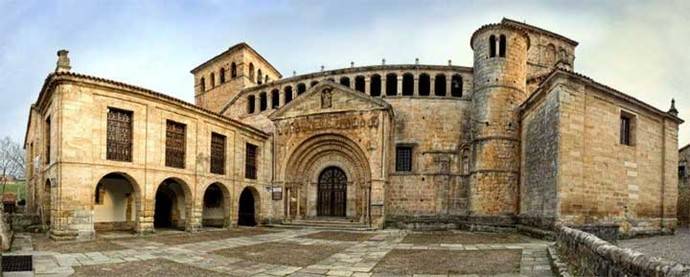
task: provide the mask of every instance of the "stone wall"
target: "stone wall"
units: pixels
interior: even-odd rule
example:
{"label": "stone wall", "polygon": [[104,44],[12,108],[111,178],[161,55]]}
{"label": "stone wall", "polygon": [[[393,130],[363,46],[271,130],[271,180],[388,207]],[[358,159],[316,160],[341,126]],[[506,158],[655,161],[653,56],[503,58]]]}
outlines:
{"label": "stone wall", "polygon": [[[266,187],[270,188],[272,148],[265,133],[175,99],[152,92],[115,82],[74,74],[59,74],[47,79],[49,89],[42,92],[37,109],[39,118],[51,116],[51,161],[46,163],[44,154],[34,152],[31,160],[41,160],[30,178],[29,191],[38,194],[31,199],[42,201],[42,212],[49,215],[47,222],[53,235],[68,235],[74,239],[93,239],[95,223],[101,221],[124,222],[122,216],[115,217],[94,204],[97,184],[108,174],[114,173],[126,178],[133,188],[134,208],[132,212],[134,226],[137,231],[148,232],[153,230],[156,194],[161,184],[171,180],[184,187],[178,196],[184,199],[179,206],[181,218],[186,220],[179,224],[189,231],[202,226],[203,195],[209,185],[218,184],[222,189],[223,195],[231,204],[225,207],[231,222],[237,221],[239,196],[244,187],[254,187],[261,199],[255,199],[262,205],[256,209],[257,221],[263,221],[273,216],[270,194]],[[109,107],[131,111],[133,115],[132,154],[131,161],[116,161],[107,159],[107,115]],[[186,124],[184,168],[165,166],[166,124],[167,119]],[[211,133],[217,133],[226,136],[225,174],[210,173]],[[257,161],[258,179],[245,179],[245,149],[247,142],[258,146]],[[27,144],[41,145],[45,149],[46,137],[42,120],[37,125],[30,125]],[[124,207],[124,203],[113,203],[114,206]],[[123,202],[127,198],[117,198]]]}
{"label": "stone wall", "polygon": [[679,151],[679,174],[677,210],[677,214],[680,225],[684,226],[688,226],[690,223],[690,165],[690,147],[686,146]]}
{"label": "stone wall", "polygon": [[523,114],[522,119],[521,137],[522,145],[520,200],[520,221],[524,224],[541,228],[550,229],[558,215],[558,164],[560,136],[559,129],[559,104],[558,93],[552,93],[541,99],[532,109]]}
{"label": "stone wall", "polygon": [[[622,234],[628,236],[640,233],[660,232],[675,229],[676,222],[677,168],[677,121],[672,117],[621,98],[619,94],[593,82],[564,73],[558,74],[544,86],[551,93],[558,93],[559,105],[559,125],[560,141],[558,161],[559,165],[558,181],[559,217],[561,222],[571,225],[596,224],[618,224]],[[621,144],[620,124],[622,113],[633,116],[632,145]]]}
{"label": "stone wall", "polygon": [[690,267],[677,263],[646,255],[630,249],[620,248],[589,233],[559,225],[556,227],[557,233],[557,238],[556,245],[558,252],[570,266],[572,273],[576,276],[690,276]]}

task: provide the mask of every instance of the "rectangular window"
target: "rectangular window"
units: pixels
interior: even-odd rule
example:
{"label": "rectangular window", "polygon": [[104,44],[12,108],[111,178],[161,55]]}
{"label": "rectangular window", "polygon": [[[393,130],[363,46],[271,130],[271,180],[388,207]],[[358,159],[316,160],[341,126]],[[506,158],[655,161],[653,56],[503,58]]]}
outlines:
{"label": "rectangular window", "polygon": [[257,157],[258,147],[255,145],[248,143],[246,145],[245,168],[245,178],[252,179],[257,179]]}
{"label": "rectangular window", "polygon": [[620,121],[620,144],[631,146],[634,145],[633,137],[634,133],[634,115],[625,112],[621,112]]}
{"label": "rectangular window", "polygon": [[114,108],[109,108],[107,118],[107,159],[110,160],[132,162],[132,118],[133,112]]}
{"label": "rectangular window", "polygon": [[687,171],[686,172],[686,167],[684,166],[679,166],[678,170],[678,174],[679,178],[683,178],[686,177]]}
{"label": "rectangular window", "polygon": [[51,159],[51,121],[50,117],[48,117],[45,122],[45,146],[46,150],[45,157],[45,164],[49,164]]}
{"label": "rectangular window", "polygon": [[225,174],[225,152],[226,137],[222,135],[216,133],[212,133],[211,136],[211,173],[220,174]]}
{"label": "rectangular window", "polygon": [[181,123],[175,122],[167,119],[166,126],[166,140],[165,165],[169,167],[185,168],[185,151],[186,147],[185,143],[186,131],[186,125]]}
{"label": "rectangular window", "polygon": [[410,146],[397,146],[396,149],[396,171],[399,172],[408,172],[412,170],[412,147]]}

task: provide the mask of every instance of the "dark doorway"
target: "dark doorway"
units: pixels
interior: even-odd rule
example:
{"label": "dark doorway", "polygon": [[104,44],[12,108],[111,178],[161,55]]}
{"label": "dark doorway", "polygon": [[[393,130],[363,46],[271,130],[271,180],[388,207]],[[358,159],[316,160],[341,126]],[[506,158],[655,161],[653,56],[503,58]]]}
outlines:
{"label": "dark doorway", "polygon": [[154,228],[168,228],[172,227],[172,215],[171,213],[173,204],[173,200],[170,195],[163,190],[159,189],[156,194],[156,202],[155,206],[154,219]]}
{"label": "dark doorway", "polygon": [[242,192],[240,196],[240,200],[238,214],[238,225],[243,226],[255,226],[257,225],[255,217],[255,200],[250,188],[245,188]]}
{"label": "dark doorway", "polygon": [[184,185],[172,179],[167,179],[161,183],[156,192],[155,198],[154,221],[154,228],[174,228],[184,230],[186,226],[187,213],[186,200]]}
{"label": "dark doorway", "polygon": [[225,207],[225,194],[220,184],[214,183],[209,186],[206,190],[204,194],[203,202],[202,221],[202,226],[207,227],[225,227],[225,214],[226,216]]}
{"label": "dark doorway", "polygon": [[318,185],[317,216],[342,217],[346,216],[347,176],[339,167],[328,167],[322,171],[319,177]]}

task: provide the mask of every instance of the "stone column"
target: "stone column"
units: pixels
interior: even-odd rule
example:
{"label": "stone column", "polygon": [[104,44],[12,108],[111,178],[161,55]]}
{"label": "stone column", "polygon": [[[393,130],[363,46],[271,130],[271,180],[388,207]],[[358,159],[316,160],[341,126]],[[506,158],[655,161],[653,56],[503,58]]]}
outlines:
{"label": "stone column", "polygon": [[415,75],[414,77],[413,94],[415,96],[419,96],[419,75]]}
{"label": "stone column", "polygon": [[451,91],[452,85],[452,74],[450,77],[446,79],[446,96],[450,96],[452,95]]}
{"label": "stone column", "polygon": [[279,108],[285,105],[285,96],[286,94],[284,89],[283,87],[280,91],[279,89],[279,104],[278,106]]}
{"label": "stone column", "polygon": [[367,95],[371,95],[371,90],[370,86],[371,80],[370,76],[365,76],[365,84],[364,93]]}
{"label": "stone column", "polygon": [[301,212],[300,214],[301,208],[300,210],[301,206],[301,187],[300,185],[297,189],[297,199],[296,214],[296,218],[298,219],[302,219]]}
{"label": "stone column", "polygon": [[397,90],[396,94],[397,96],[401,96],[402,94],[402,83],[403,77],[402,75],[398,75],[397,78],[397,85],[396,90]]}
{"label": "stone column", "polygon": [[431,75],[433,76],[430,76],[430,87],[429,96],[435,96],[435,75]]}
{"label": "stone column", "polygon": [[290,196],[291,187],[286,186],[285,189],[285,196],[284,200],[286,204],[286,219],[288,222],[291,218],[291,213],[290,209],[291,203],[291,194]]}
{"label": "stone column", "polygon": [[255,108],[255,113],[259,113],[261,112],[260,107],[261,99],[259,94],[256,94],[254,100],[255,98],[255,104],[254,102]]}

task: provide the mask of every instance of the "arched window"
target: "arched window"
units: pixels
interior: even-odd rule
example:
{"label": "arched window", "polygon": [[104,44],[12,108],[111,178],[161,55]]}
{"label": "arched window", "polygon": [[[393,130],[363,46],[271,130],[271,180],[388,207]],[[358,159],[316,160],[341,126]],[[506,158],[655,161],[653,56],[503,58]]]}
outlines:
{"label": "arched window", "polygon": [[422,96],[429,96],[430,94],[430,77],[427,73],[422,73],[419,77],[419,95]]}
{"label": "arched window", "polygon": [[215,75],[216,74],[212,73],[210,75],[210,86],[211,88],[215,87]]}
{"label": "arched window", "polygon": [[260,107],[260,111],[264,111],[266,110],[268,105],[267,101],[267,97],[266,92],[261,92],[260,95],[260,104],[259,102]]}
{"label": "arched window", "polygon": [[271,102],[273,110],[278,108],[280,103],[279,102],[279,90],[277,89],[275,89],[271,91]]}
{"label": "arched window", "polygon": [[231,78],[236,78],[237,76],[237,67],[235,63],[233,62],[231,65]]}
{"label": "arched window", "polygon": [[310,87],[313,87],[319,83],[319,81],[312,81],[310,85]]}
{"label": "arched window", "polygon": [[437,74],[435,77],[435,81],[434,85],[435,95],[438,96],[446,96],[446,76],[443,74]]}
{"label": "arched window", "polygon": [[350,87],[350,78],[348,77],[341,77],[339,81],[340,84],[347,87]]}
{"label": "arched window", "polygon": [[560,48],[559,53],[559,60],[568,64],[570,63],[569,60],[568,54],[566,50],[562,48]]}
{"label": "arched window", "polygon": [[255,75],[254,66],[251,62],[249,65],[249,78],[251,82],[252,80],[252,83],[255,79]]}
{"label": "arched window", "polygon": [[556,48],[553,44],[549,44],[546,46],[546,50],[544,56],[545,61],[545,65],[550,66],[554,65],[556,62]]}
{"label": "arched window", "polygon": [[365,92],[365,77],[360,75],[355,77],[355,90],[359,91],[363,93]]}
{"label": "arched window", "polygon": [[225,83],[225,76],[226,72],[225,68],[221,68],[219,73],[220,81],[221,84]]}
{"label": "arched window", "polygon": [[205,85],[205,78],[203,77],[199,79],[201,80],[199,82],[200,88],[200,89],[203,93],[206,90]]}
{"label": "arched window", "polygon": [[381,76],[377,74],[375,74],[371,76],[370,85],[370,95],[373,96],[378,97],[376,96],[381,96],[382,89],[381,84]]}
{"label": "arched window", "polygon": [[268,83],[270,79],[271,78],[267,75],[265,75],[264,82],[264,83]]}
{"label": "arched window", "polygon": [[397,75],[394,73],[390,73],[386,75],[386,95],[389,96],[393,96],[397,95]]}
{"label": "arched window", "polygon": [[257,76],[257,84],[262,84],[262,78],[263,78],[261,69],[258,69]]}
{"label": "arched window", "polygon": [[410,73],[406,73],[403,75],[402,86],[402,95],[407,96],[412,96],[414,91],[414,75]]}
{"label": "arched window", "polygon": [[500,35],[499,40],[499,57],[505,57],[506,53],[507,42],[506,41],[506,36],[504,35]]}
{"label": "arched window", "polygon": [[451,96],[456,97],[462,97],[463,83],[462,76],[458,74],[456,74],[452,76],[451,83]]}
{"label": "arched window", "polygon": [[491,35],[489,39],[489,56],[491,57],[495,57],[496,55],[496,37],[493,35]]}
{"label": "arched window", "polygon": [[292,101],[293,97],[292,87],[290,86],[286,86],[284,90],[285,96],[285,104],[286,104]]}
{"label": "arched window", "polygon": [[297,86],[297,95],[299,95],[303,94],[306,90],[306,85],[303,83],[299,83]]}
{"label": "arched window", "polygon": [[253,95],[249,95],[247,101],[247,113],[250,114],[254,113],[255,111],[255,96]]}
{"label": "arched window", "polygon": [[462,174],[465,175],[469,175],[470,173],[470,163],[469,150],[467,149],[463,149],[462,152]]}

